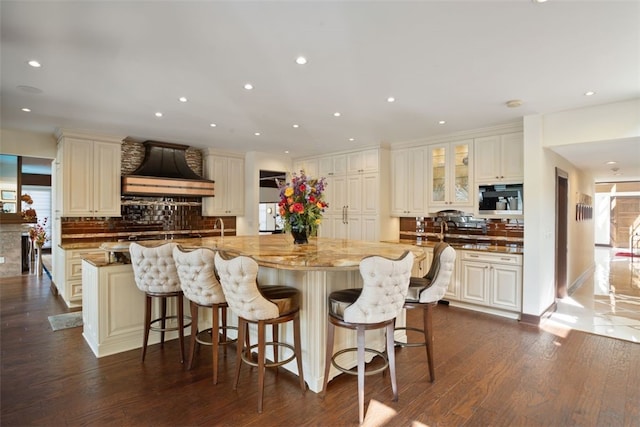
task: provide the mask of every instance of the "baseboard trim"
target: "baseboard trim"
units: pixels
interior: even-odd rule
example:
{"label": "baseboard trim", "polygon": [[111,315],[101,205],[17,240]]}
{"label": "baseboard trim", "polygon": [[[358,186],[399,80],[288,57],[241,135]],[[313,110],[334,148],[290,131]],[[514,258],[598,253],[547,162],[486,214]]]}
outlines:
{"label": "baseboard trim", "polygon": [[520,321],[523,323],[530,324],[535,326],[539,326],[541,324],[542,320],[547,318],[551,316],[553,312],[557,311],[557,304],[555,301],[545,310],[544,310],[542,314],[538,315],[534,315],[530,314],[522,313]]}

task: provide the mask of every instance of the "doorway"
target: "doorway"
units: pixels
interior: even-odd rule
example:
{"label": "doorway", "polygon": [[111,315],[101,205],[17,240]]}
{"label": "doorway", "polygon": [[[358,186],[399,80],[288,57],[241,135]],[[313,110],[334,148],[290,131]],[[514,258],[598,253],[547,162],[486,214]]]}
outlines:
{"label": "doorway", "polygon": [[555,257],[555,271],[556,297],[561,299],[568,296],[567,279],[568,223],[568,173],[556,167],[556,187],[555,210],[556,214]]}

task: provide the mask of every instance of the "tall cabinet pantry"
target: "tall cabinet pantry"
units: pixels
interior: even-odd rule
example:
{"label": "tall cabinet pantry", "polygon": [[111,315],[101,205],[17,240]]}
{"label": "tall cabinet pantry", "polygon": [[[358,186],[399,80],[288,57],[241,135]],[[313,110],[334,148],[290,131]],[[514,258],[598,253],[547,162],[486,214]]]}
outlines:
{"label": "tall cabinet pantry", "polygon": [[52,170],[53,197],[52,248],[53,280],[62,298],[69,307],[80,306],[82,301],[81,256],[91,248],[78,248],[71,250],[64,250],[59,247],[61,240],[61,217],[121,217],[121,145],[124,137],[87,134],[82,132],[64,130],[57,133],[57,155]]}

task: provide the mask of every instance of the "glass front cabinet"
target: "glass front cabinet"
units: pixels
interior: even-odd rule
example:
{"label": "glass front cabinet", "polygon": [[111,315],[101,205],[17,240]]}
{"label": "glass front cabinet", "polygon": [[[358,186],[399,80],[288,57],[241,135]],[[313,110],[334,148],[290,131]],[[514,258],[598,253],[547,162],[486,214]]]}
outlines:
{"label": "glass front cabinet", "polygon": [[473,182],[473,172],[472,168],[473,162],[473,139],[433,145],[429,146],[430,183],[429,188],[429,208],[431,212],[442,209],[449,209],[468,208],[474,206]]}

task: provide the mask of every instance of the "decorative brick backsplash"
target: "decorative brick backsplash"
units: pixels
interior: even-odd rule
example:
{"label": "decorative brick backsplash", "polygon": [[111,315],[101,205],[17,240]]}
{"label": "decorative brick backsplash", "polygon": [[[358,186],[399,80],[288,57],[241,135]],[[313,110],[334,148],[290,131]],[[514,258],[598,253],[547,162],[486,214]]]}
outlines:
{"label": "decorative brick backsplash", "polygon": [[[453,225],[448,225],[448,229],[445,233],[448,241],[454,241],[458,238],[464,237],[464,241],[468,243],[478,243],[490,241],[498,245],[504,245],[514,243],[518,243],[524,236],[524,221],[520,220],[490,219],[486,219],[484,222],[485,227],[475,228],[457,228]],[[400,219],[400,239],[416,238],[416,232],[418,236],[424,234],[424,240],[428,240],[437,241],[438,239],[435,235],[440,233],[440,223],[436,221],[436,217],[405,217]],[[474,236],[477,236],[476,242]]]}

